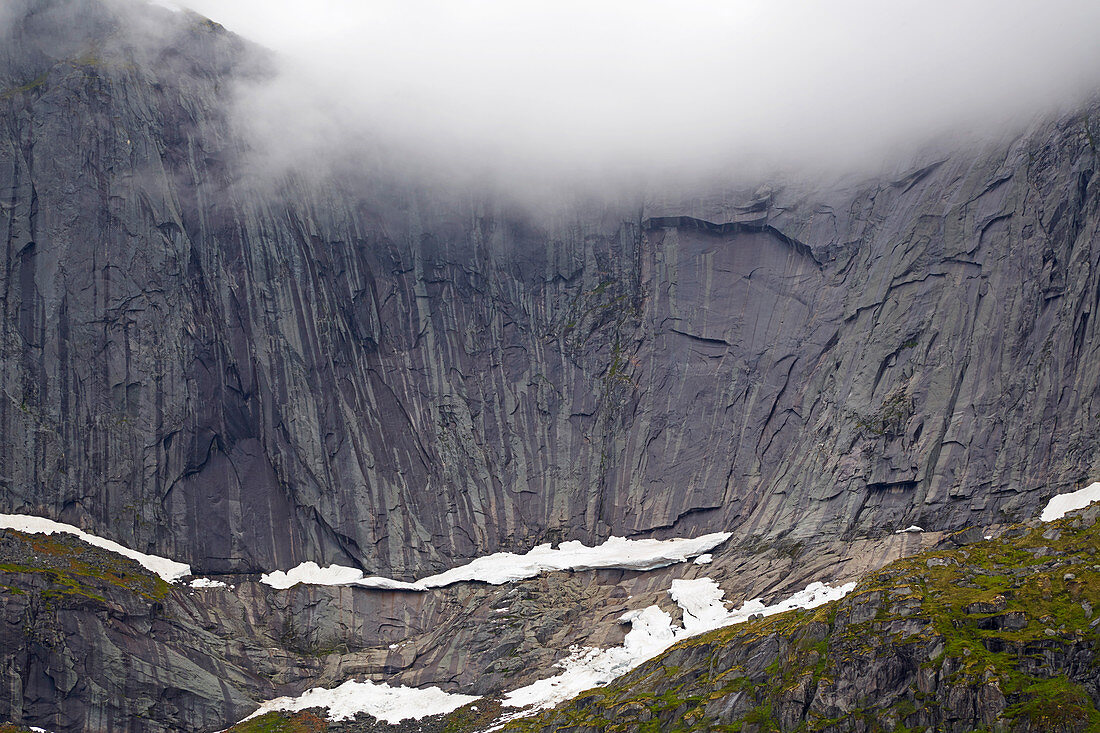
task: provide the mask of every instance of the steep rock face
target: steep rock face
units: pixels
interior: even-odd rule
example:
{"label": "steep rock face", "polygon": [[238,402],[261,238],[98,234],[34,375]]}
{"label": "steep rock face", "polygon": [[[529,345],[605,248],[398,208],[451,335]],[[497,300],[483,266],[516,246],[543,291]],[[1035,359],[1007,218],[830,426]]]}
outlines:
{"label": "steep rock face", "polygon": [[0,97],[2,388],[0,403],[0,509],[46,514],[217,573],[267,570],[311,559],[407,576],[499,548],[520,549],[546,539],[729,529],[742,541],[826,542],[915,523],[940,529],[1004,519],[1095,473],[1098,443],[1090,406],[1100,381],[1093,314],[1100,292],[1095,124],[1086,113],[1038,127],[1012,143],[955,155],[896,179],[818,190],[794,187],[708,198],[576,205],[537,215],[488,193],[447,192],[370,177],[316,185],[298,177],[260,194],[244,175],[244,148],[227,117],[232,81],[261,74],[263,54],[194,16],[156,15],[154,34],[110,5],[28,0],[12,12]]}
{"label": "steep rock face", "polygon": [[0,672],[5,692],[0,698],[0,720],[21,721],[60,731],[150,731],[215,730],[246,715],[255,707],[254,697],[273,696],[279,675],[306,676],[313,672],[308,658],[298,659],[280,649],[277,638],[256,622],[247,588],[235,594],[234,615],[203,602],[216,597],[165,583],[134,562],[87,545],[67,535],[43,536],[1,531],[0,540]]}

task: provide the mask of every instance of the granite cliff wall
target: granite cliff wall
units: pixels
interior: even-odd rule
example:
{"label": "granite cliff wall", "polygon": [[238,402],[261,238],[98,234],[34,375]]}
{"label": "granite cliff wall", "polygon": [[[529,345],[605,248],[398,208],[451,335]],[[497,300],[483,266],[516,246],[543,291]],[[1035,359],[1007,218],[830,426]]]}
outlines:
{"label": "granite cliff wall", "polygon": [[370,175],[317,185],[295,177],[260,195],[248,182],[227,109],[234,81],[263,74],[264,55],[215,25],[189,15],[156,14],[153,40],[134,41],[133,22],[110,4],[26,0],[6,26],[0,93],[0,398],[0,510],[44,514],[213,572],[251,572],[316,559],[405,577],[498,549],[522,549],[549,539],[732,530],[738,542],[817,543],[882,533],[913,523],[942,530],[1026,515],[1047,495],[1097,476],[1097,430],[1091,409],[1100,379],[1094,311],[1100,301],[1100,251],[1095,108],[1037,126],[1011,141],[943,157],[898,178],[824,187],[781,186],[745,193],[556,207],[538,216],[492,195],[392,185]]}

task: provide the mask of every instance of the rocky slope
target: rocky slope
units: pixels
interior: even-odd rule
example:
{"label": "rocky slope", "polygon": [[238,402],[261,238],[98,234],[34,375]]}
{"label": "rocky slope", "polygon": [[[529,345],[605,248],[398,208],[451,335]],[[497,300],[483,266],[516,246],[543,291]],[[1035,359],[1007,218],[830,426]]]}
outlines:
{"label": "rocky slope", "polygon": [[[981,731],[1095,731],[1100,724],[1100,678],[1097,674],[1100,625],[1099,505],[1050,524],[1013,525],[989,540],[974,532],[953,534],[931,551],[895,562],[863,579],[849,596],[811,611],[792,611],[688,639],[606,687],[591,690],[558,708],[499,726],[496,730],[548,733],[672,731],[800,732],[941,731],[947,733]],[[501,710],[493,700],[479,700],[451,714],[402,726],[387,725],[362,714],[350,722],[330,723],[314,712],[273,713],[233,727],[232,731],[385,731],[412,730],[446,733],[488,730]]]}
{"label": "rocky slope", "polygon": [[1013,526],[999,538],[953,537],[940,549],[891,564],[864,579],[850,596],[812,611],[797,611],[724,629],[682,643],[608,687],[594,690],[555,710],[504,727],[509,731],[632,731],[661,730],[802,731],[1091,731],[1100,726],[1098,664],[1100,584],[1098,506],[1049,525]]}
{"label": "rocky slope", "polygon": [[464,583],[426,593],[301,586],[278,592],[250,577],[222,576],[231,588],[192,588],[188,583],[168,584],[133,562],[63,535],[45,536],[0,530],[0,679],[8,692],[0,698],[0,720],[21,721],[55,731],[214,731],[240,720],[267,699],[364,678],[412,686],[437,685],[454,692],[493,696],[553,674],[553,666],[574,645],[610,648],[622,643],[625,629],[616,621],[624,612],[654,604],[678,614],[667,593],[673,578],[715,577],[739,600],[766,592],[783,595],[826,573],[855,574],[936,542],[936,534],[898,536],[891,556],[856,543],[846,554],[803,556],[768,551],[746,558],[727,569],[689,564],[647,572],[609,570],[551,574],[504,586]]}
{"label": "rocky slope", "polygon": [[[1100,725],[1100,680],[1096,672],[1100,639],[1100,565],[1096,564],[1100,540],[1100,505],[1047,525],[1036,521],[1008,527],[996,538],[969,531],[947,537],[931,550],[890,564],[863,579],[849,596],[812,610],[790,612],[729,627],[682,642],[606,687],[594,689],[555,709],[503,725],[501,730],[573,733],[706,730],[751,732],[780,731],[1093,731]],[[452,733],[489,729],[502,710],[493,700],[481,699],[451,714],[400,726],[388,726],[362,714],[353,721],[332,724],[310,711],[294,714],[272,713],[232,728],[242,733],[265,730],[397,731],[402,729]]]}
{"label": "rocky slope", "polygon": [[317,675],[317,659],[287,651],[277,629],[252,608],[262,607],[248,586],[234,589],[231,604],[220,603],[215,591],[194,590],[185,585],[166,583],[134,562],[64,535],[30,535],[0,530],[0,668],[6,694],[0,704],[0,719],[33,723],[55,731],[215,731],[253,711],[256,699],[273,696],[280,681]]}
{"label": "rocky slope", "polygon": [[[0,14],[0,511],[44,515],[226,578],[238,592],[166,590],[163,600],[88,579],[93,597],[65,592],[68,576],[18,568],[3,594],[7,698],[0,719],[48,721],[58,730],[102,730],[117,724],[199,730],[229,724],[258,700],[361,674],[496,693],[504,683],[536,676],[571,643],[614,644],[626,598],[662,598],[670,580],[698,569],[563,576],[520,584],[528,608],[507,629],[484,625],[505,591],[469,585],[425,595],[300,588],[277,594],[255,583],[256,574],[310,560],[411,579],[499,549],[525,550],[544,540],[734,532],[708,571],[735,599],[785,591],[815,579],[845,579],[922,548],[921,540],[891,533],[909,524],[945,531],[1030,518],[1045,499],[1100,475],[1094,396],[1100,384],[1094,311],[1100,303],[1100,250],[1096,104],[998,142],[929,159],[903,174],[845,183],[772,185],[524,205],[494,189],[447,190],[374,171],[327,175],[305,170],[256,186],[249,143],[233,123],[233,90],[271,74],[268,56],[203,18],[114,0],[11,0]],[[42,598],[61,592],[66,604],[43,611]],[[124,687],[92,689],[108,673]]]}

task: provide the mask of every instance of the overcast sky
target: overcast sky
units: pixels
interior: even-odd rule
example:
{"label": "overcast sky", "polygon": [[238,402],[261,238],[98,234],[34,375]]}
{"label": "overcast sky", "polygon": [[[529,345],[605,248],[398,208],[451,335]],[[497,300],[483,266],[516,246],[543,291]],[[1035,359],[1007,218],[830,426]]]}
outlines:
{"label": "overcast sky", "polygon": [[1077,103],[1100,86],[1100,3],[1093,0],[898,0],[833,0],[817,2],[785,0],[605,0],[530,2],[515,0],[445,1],[415,0],[175,0],[280,53],[286,61],[278,83],[244,91],[244,114],[291,159],[314,159],[348,150],[352,140],[370,140],[421,152],[426,158],[565,170],[760,164],[777,166],[871,164],[910,153],[914,146],[946,131],[984,135],[1058,106]]}

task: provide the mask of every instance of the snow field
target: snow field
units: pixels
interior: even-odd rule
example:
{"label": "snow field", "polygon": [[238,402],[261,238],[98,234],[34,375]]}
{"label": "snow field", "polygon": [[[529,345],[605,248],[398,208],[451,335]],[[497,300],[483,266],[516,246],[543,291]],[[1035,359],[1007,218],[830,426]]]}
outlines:
{"label": "snow field", "polygon": [[[619,621],[632,625],[621,646],[606,649],[573,647],[569,656],[559,662],[560,673],[509,692],[503,698],[503,706],[521,709],[504,717],[500,722],[515,719],[569,700],[587,689],[606,684],[660,654],[680,640],[718,628],[742,622],[754,615],[766,616],[797,608],[813,608],[846,595],[854,589],[855,582],[834,588],[819,581],[773,605],[766,605],[758,599],[746,602],[740,609],[730,611],[725,607],[724,593],[711,578],[674,580],[668,593],[684,612],[684,626],[674,628],[670,615],[655,605],[625,613]],[[298,697],[283,697],[265,703],[246,720],[271,711],[294,711],[315,707],[327,708],[329,720],[345,720],[362,711],[390,723],[450,712],[479,698],[475,696],[447,693],[436,687],[414,688],[380,683],[348,681],[333,689],[314,688]]]}
{"label": "snow field", "polygon": [[693,580],[675,579],[668,593],[683,611],[684,626],[673,628],[671,617],[656,605],[622,615],[620,621],[632,626],[621,647],[606,649],[574,649],[570,656],[558,663],[562,673],[508,693],[503,700],[504,706],[525,708],[506,719],[512,719],[555,706],[592,687],[604,685],[665,651],[678,641],[722,627],[744,622],[754,615],[767,616],[796,608],[813,608],[846,595],[856,587],[854,581],[835,588],[817,581],[782,601],[769,606],[756,599],[748,601],[739,609],[730,612],[725,606],[724,593],[713,579],[702,578]]}
{"label": "snow field", "polygon": [[194,578],[189,584],[191,588],[213,589],[216,588],[226,588],[230,587],[224,582],[207,578]]}
{"label": "snow field", "polygon": [[356,713],[365,712],[392,725],[408,718],[418,719],[428,716],[448,713],[479,698],[475,696],[447,693],[437,687],[417,688],[398,686],[392,687],[386,683],[360,682],[350,680],[335,688],[313,688],[297,697],[282,697],[266,702],[246,720],[274,711],[284,711],[293,712],[310,708],[328,708],[328,720],[337,721],[352,718]]}

